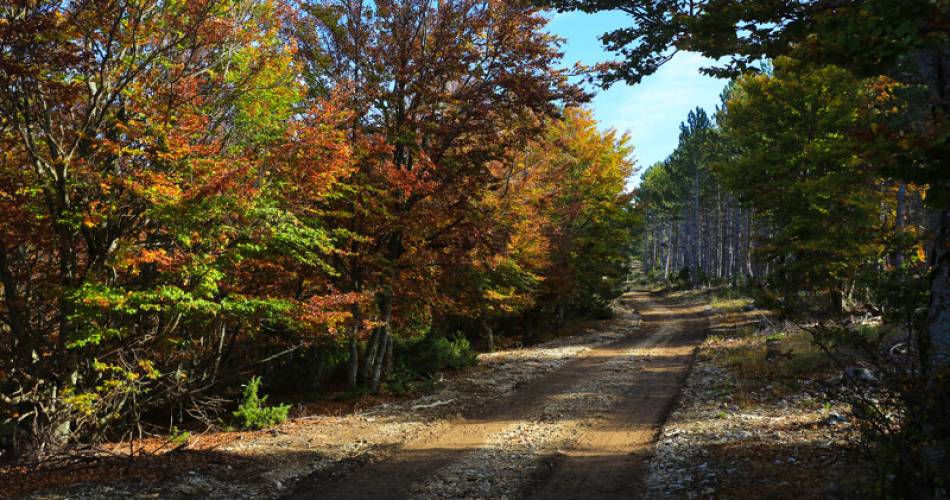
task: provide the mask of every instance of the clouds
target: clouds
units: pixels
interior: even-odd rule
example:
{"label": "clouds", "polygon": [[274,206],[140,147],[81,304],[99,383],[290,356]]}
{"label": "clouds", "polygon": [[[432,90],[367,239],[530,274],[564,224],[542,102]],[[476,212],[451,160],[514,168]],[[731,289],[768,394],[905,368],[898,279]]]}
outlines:
{"label": "clouds", "polygon": [[[591,105],[595,116],[603,126],[631,133],[637,159],[641,169],[665,158],[676,147],[680,124],[691,109],[700,106],[711,112],[719,102],[719,95],[727,82],[699,74],[699,68],[715,63],[695,53],[679,53],[655,74],[644,79],[639,85],[633,87],[618,82],[609,90],[598,93]],[[554,15],[549,30],[566,39],[564,63],[569,65],[578,60],[587,64],[608,60],[613,56],[603,51],[598,37],[605,32],[631,23],[624,13],[613,12],[590,15],[577,12]]]}

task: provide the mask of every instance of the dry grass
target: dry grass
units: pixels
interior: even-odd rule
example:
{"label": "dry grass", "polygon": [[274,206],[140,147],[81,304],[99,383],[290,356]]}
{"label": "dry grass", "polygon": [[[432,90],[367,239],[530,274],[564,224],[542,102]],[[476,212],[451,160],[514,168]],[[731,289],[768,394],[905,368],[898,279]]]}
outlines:
{"label": "dry grass", "polygon": [[753,303],[753,299],[746,297],[733,297],[721,295],[714,295],[710,301],[710,306],[714,309],[727,313],[742,311],[744,308]]}
{"label": "dry grass", "polygon": [[[745,297],[726,295],[714,295],[709,299],[712,306],[718,313],[716,327],[707,340],[712,363],[727,370],[733,379],[736,386],[737,405],[750,407],[755,405],[754,393],[768,392],[775,397],[782,397],[800,390],[802,381],[833,375],[834,367],[832,360],[816,345],[808,332],[792,328],[782,330],[775,327],[765,328],[773,315],[767,311],[745,310],[752,300]],[[769,342],[777,355],[768,360]]]}

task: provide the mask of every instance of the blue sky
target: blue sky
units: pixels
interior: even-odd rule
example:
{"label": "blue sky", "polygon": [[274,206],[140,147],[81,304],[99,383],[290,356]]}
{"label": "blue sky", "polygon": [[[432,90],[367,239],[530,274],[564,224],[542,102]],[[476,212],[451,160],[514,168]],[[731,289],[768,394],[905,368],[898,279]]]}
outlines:
{"label": "blue sky", "polygon": [[[680,53],[653,75],[632,87],[619,82],[606,91],[599,91],[590,105],[602,128],[613,128],[630,133],[638,166],[641,170],[669,155],[677,144],[680,123],[685,119],[688,111],[699,105],[711,112],[719,102],[719,95],[727,81],[701,75],[697,68],[710,65],[710,61],[695,53]],[[592,14],[569,12],[554,15],[548,29],[566,40],[562,49],[565,54],[564,63],[571,66],[576,60],[588,65],[611,59],[611,54],[604,51],[598,37],[604,32],[632,23],[625,14],[618,12]]]}

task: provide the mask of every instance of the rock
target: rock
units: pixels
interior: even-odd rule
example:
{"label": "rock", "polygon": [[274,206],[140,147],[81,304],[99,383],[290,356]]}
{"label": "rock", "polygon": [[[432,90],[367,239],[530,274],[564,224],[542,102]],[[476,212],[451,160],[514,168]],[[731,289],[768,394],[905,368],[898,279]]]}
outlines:
{"label": "rock", "polygon": [[869,369],[862,367],[847,367],[845,370],[846,375],[850,380],[860,384],[874,385],[878,383],[878,378]]}
{"label": "rock", "polygon": [[833,426],[847,421],[847,418],[837,413],[832,412],[821,422],[826,425]]}

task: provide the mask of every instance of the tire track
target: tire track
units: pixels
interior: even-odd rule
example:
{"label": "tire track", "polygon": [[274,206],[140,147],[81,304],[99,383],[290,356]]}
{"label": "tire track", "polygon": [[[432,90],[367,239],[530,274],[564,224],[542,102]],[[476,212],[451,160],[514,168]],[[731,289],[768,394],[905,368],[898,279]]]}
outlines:
{"label": "tire track", "polygon": [[648,450],[676,397],[695,348],[702,339],[706,315],[696,306],[654,303],[644,291],[626,295],[624,302],[640,306],[644,316],[640,329],[634,315],[627,313],[619,323],[625,334],[620,340],[588,349],[556,371],[533,380],[490,407],[472,411],[458,419],[435,422],[426,436],[405,444],[386,458],[335,478],[317,475],[303,479],[285,498],[524,498],[603,498],[618,494],[628,498],[639,486]]}

